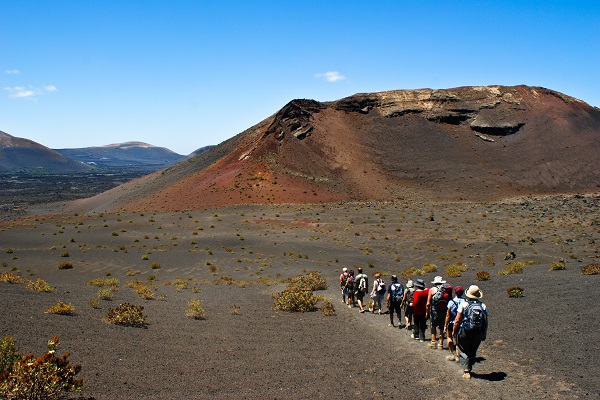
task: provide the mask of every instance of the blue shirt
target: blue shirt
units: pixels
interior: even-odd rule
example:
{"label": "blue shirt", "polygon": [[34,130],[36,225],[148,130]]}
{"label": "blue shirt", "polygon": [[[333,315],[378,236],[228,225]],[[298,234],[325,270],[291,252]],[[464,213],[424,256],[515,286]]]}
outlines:
{"label": "blue shirt", "polygon": [[465,301],[466,300],[461,297],[455,296],[453,299],[448,302],[448,310],[450,311],[450,315],[451,317],[450,322],[453,322],[456,317],[458,311],[459,305]]}

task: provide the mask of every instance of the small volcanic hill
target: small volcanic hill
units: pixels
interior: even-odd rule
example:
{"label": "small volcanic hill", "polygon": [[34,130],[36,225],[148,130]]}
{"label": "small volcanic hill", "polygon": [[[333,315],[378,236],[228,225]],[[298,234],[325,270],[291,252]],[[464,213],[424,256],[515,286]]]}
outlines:
{"label": "small volcanic hill", "polygon": [[323,103],[310,100],[293,100],[274,115],[214,148],[164,170],[116,188],[80,204],[87,209],[166,210],[200,209],[246,203],[314,203],[359,200],[427,199],[444,201],[461,200],[492,200],[528,194],[543,194],[597,192],[600,186],[600,110],[574,98],[540,87],[517,86],[513,87],[489,86],[485,87],[465,87],[443,90],[402,90],[356,95],[336,101]]}
{"label": "small volcanic hill", "polygon": [[97,147],[54,149],[59,153],[79,161],[107,168],[135,168],[155,171],[174,164],[186,158],[185,156],[176,153],[164,147],[158,147],[142,142],[127,142]]}
{"label": "small volcanic hill", "polygon": [[83,171],[91,169],[91,167],[87,165],[64,156],[36,142],[26,139],[14,137],[4,132],[0,131],[0,172],[5,172],[23,169],[30,170],[39,170],[56,172]]}

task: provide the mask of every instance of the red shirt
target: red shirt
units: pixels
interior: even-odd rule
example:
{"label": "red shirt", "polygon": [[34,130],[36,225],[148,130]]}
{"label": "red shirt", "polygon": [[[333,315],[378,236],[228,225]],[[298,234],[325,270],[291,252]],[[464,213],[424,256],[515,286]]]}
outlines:
{"label": "red shirt", "polygon": [[415,315],[426,315],[426,309],[427,301],[429,290],[425,289],[426,290],[415,290],[414,294],[413,303],[413,310]]}

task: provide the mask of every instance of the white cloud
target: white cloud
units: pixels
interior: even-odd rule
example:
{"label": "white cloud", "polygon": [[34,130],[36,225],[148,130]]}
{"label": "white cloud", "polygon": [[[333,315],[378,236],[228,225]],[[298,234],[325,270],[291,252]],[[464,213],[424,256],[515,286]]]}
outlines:
{"label": "white cloud", "polygon": [[22,86],[4,87],[4,90],[9,93],[9,97],[16,98],[23,98],[34,99],[44,94],[57,91],[57,88],[53,85],[46,85],[42,88],[40,88],[29,85],[28,87]]}
{"label": "white cloud", "polygon": [[320,78],[322,78],[329,82],[335,82],[337,81],[346,79],[346,77],[339,72],[337,71],[326,71],[328,72],[316,74],[315,77]]}
{"label": "white cloud", "polygon": [[11,69],[13,70],[5,70],[5,73],[11,75],[17,75],[21,73],[21,71],[16,69]]}

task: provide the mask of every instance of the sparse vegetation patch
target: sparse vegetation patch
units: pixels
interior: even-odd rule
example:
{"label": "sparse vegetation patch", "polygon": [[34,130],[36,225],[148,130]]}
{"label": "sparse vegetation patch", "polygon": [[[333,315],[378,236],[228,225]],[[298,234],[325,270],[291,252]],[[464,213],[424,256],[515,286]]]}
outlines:
{"label": "sparse vegetation patch", "polygon": [[585,275],[593,275],[600,274],[600,264],[587,264],[589,265],[582,266],[580,269],[581,273]]}

